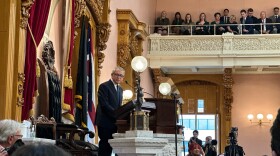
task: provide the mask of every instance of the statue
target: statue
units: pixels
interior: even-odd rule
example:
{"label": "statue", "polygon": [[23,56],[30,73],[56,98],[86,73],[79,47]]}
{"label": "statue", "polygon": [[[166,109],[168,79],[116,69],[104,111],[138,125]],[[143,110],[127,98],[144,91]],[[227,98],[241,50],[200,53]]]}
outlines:
{"label": "statue", "polygon": [[47,70],[48,79],[49,97],[49,117],[53,117],[57,123],[61,122],[61,89],[59,76],[58,76],[56,68],[54,67],[55,59],[55,52],[54,50],[52,41],[48,41],[44,46],[44,48],[42,54],[42,58]]}

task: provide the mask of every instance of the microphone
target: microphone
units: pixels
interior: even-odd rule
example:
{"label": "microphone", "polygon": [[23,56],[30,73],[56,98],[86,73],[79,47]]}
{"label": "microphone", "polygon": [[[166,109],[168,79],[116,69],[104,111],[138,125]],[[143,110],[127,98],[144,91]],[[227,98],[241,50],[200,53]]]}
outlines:
{"label": "microphone", "polygon": [[133,88],[135,87],[133,87],[129,84],[127,80],[125,80],[125,82],[129,87]]}
{"label": "microphone", "polygon": [[[133,89],[135,88],[133,86],[129,84],[127,80],[125,80],[125,83]],[[153,95],[147,92],[143,91],[143,93],[147,94],[154,98],[155,98]]]}

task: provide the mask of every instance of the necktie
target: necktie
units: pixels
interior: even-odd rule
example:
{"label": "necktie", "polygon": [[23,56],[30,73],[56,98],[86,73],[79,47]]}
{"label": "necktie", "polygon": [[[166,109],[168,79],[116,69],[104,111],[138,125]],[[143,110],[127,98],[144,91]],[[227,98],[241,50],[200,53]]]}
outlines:
{"label": "necktie", "polygon": [[227,23],[227,18],[228,17],[224,16],[224,23]]}

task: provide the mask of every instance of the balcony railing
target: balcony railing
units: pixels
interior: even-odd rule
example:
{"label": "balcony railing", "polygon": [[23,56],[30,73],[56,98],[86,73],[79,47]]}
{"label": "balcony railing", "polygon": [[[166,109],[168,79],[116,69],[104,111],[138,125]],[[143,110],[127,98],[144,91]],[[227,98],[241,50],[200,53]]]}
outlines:
{"label": "balcony railing", "polygon": [[236,35],[228,32],[221,35],[172,35],[170,32],[168,35],[164,35],[153,33],[148,36],[149,42],[148,53],[147,57],[150,59],[150,68],[163,68],[170,73],[186,73],[187,69],[192,69],[189,71],[204,71],[198,69],[218,69],[220,70],[225,67],[230,67],[234,68],[241,67],[243,72],[243,67],[251,68],[245,71],[252,70],[251,67],[256,67],[256,71],[280,72],[280,34],[270,34]]}
{"label": "balcony railing", "polygon": [[[228,27],[232,29],[236,29],[236,32],[233,33],[237,35],[242,35],[243,33],[242,29],[248,27],[252,27],[253,32],[250,34],[263,34],[264,26],[266,27],[266,30],[271,29],[269,33],[277,33],[277,29],[280,29],[280,23],[270,23],[262,24],[264,23],[260,23],[258,24],[228,24],[200,25],[150,25],[148,26],[148,30],[149,34],[158,33],[162,35],[184,35],[182,31],[188,30],[189,32],[188,36],[189,35],[198,35],[194,32],[199,29],[204,29],[206,34],[213,35],[217,35],[217,28],[223,27],[224,30],[225,28],[225,32],[228,32]],[[179,30],[180,33],[176,32]],[[176,31],[174,30],[177,29]]]}

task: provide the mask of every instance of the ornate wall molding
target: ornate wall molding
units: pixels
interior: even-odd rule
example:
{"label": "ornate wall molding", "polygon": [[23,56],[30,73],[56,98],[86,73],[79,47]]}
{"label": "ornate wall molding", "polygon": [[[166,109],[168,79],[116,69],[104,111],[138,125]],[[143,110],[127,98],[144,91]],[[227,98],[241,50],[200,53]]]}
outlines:
{"label": "ornate wall molding", "polygon": [[24,102],[24,98],[21,96],[23,96],[23,92],[24,88],[23,87],[25,79],[25,74],[23,73],[18,73],[18,83],[17,81],[18,87],[17,102],[17,106],[18,106],[22,107]]}
{"label": "ornate wall molding", "polygon": [[280,35],[276,34],[260,35],[234,35],[230,33],[227,33],[222,35],[196,36],[162,36],[158,34],[151,34],[149,37],[150,42],[149,51],[149,56],[213,56],[226,57],[234,55],[237,56],[266,55],[280,55],[280,46],[278,46],[280,43]]}
{"label": "ornate wall molding", "polygon": [[83,15],[86,8],[86,4],[85,0],[75,0],[75,11],[74,24],[75,28],[81,27],[80,26],[80,19],[82,15]]}
{"label": "ornate wall molding", "polygon": [[20,22],[20,26],[22,29],[26,29],[28,23],[28,19],[30,16],[29,11],[31,8],[35,1],[36,0],[22,0],[21,7],[21,15]]}
{"label": "ornate wall molding", "polygon": [[232,73],[232,69],[230,68],[225,68],[224,71],[223,79],[224,93],[224,101],[225,115],[226,121],[231,121],[231,112],[233,99],[233,95],[231,94],[233,94],[232,89],[233,85],[234,81],[233,83]]}
{"label": "ornate wall molding", "polygon": [[118,30],[118,49],[117,64],[125,68],[127,64],[130,64],[131,60],[134,56],[137,56],[142,55],[143,49],[143,39],[144,41],[147,36],[147,32],[145,30],[146,24],[142,22],[139,22],[138,20],[132,11],[127,9],[119,9],[117,10]]}
{"label": "ornate wall molding", "polygon": [[[82,15],[86,15],[89,19],[90,24],[95,23],[96,29],[96,43],[98,62],[97,60],[98,66],[97,64],[98,70],[97,68],[99,77],[100,76],[102,67],[102,65],[100,65],[104,62],[105,54],[101,52],[104,51],[107,47],[106,43],[109,39],[110,31],[111,26],[106,19],[104,19],[103,15],[108,13],[109,8],[107,8],[108,0],[76,0],[75,3],[75,28],[79,28],[80,26],[80,22]],[[79,35],[77,31],[75,31],[75,38]]]}

